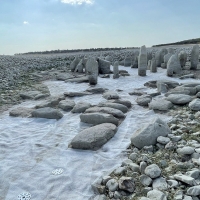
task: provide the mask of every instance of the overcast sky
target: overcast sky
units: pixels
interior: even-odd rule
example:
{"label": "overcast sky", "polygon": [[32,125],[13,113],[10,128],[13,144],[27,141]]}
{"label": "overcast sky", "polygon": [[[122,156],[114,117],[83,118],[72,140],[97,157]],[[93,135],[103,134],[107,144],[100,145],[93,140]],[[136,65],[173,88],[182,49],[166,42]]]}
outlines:
{"label": "overcast sky", "polygon": [[0,54],[10,54],[34,51],[40,51],[62,49],[97,48],[110,47],[134,47],[143,45],[150,46],[156,44],[173,42],[200,37],[200,14],[199,10],[200,6],[200,0],[0,0]]}

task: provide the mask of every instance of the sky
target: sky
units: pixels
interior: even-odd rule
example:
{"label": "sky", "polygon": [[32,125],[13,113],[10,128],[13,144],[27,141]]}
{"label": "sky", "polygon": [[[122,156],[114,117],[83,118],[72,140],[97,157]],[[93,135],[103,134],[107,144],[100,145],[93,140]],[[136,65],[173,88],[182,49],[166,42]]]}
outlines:
{"label": "sky", "polygon": [[200,38],[200,28],[199,24],[200,14],[199,10],[200,4],[200,0],[0,0],[0,55],[12,55],[16,53],[21,53],[35,51],[42,51],[51,50],[96,48],[119,47],[139,47],[143,45],[149,47],[156,44],[175,42],[188,39]]}

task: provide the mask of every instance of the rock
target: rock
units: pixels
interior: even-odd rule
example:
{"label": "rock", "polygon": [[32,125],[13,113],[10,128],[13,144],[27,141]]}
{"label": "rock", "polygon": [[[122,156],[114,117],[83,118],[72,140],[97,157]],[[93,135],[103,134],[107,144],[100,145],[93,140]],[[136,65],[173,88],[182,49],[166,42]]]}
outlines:
{"label": "rock", "polygon": [[110,62],[105,60],[103,60],[99,58],[97,61],[98,61],[99,71],[100,74],[109,74],[111,70],[110,69]]}
{"label": "rock", "polygon": [[177,153],[183,155],[190,155],[194,153],[194,148],[189,146],[184,146],[183,148],[179,148],[177,149]]}
{"label": "rock", "polygon": [[168,189],[168,185],[165,178],[161,177],[160,177],[158,178],[157,178],[154,180],[152,185],[153,189],[163,190],[167,190]]}
{"label": "rock", "polygon": [[151,178],[154,178],[152,179],[159,177],[161,173],[161,171],[159,167],[155,164],[152,164],[148,166],[145,168],[145,174]]}
{"label": "rock", "polygon": [[173,104],[182,105],[189,103],[192,99],[191,96],[183,94],[171,94],[166,98],[169,102],[170,100]]}
{"label": "rock", "polygon": [[[169,53],[165,55],[164,58],[164,62],[165,66],[167,66],[167,64],[169,60],[174,53]],[[165,68],[166,68],[166,67],[165,67]]]}
{"label": "rock", "polygon": [[103,145],[110,139],[114,136],[117,130],[117,128],[114,124],[108,123],[104,123],[102,124],[88,128],[82,131],[74,137],[70,144],[72,148],[78,149],[82,149],[86,150],[89,149],[94,150],[98,149]]}
{"label": "rock", "polygon": [[59,110],[48,107],[44,107],[46,108],[40,108],[35,110],[31,113],[32,115],[32,117],[41,118],[53,119],[57,119],[57,120],[63,117],[63,115]]}
{"label": "rock", "polygon": [[65,80],[65,82],[76,83],[90,82],[89,81],[89,80],[88,76],[81,76],[83,77],[73,78]]}
{"label": "rock", "polygon": [[96,85],[98,80],[98,76],[99,70],[98,62],[93,58],[89,58],[87,61],[86,66],[86,73],[88,76],[89,84],[92,85]]}
{"label": "rock", "polygon": [[77,65],[79,64],[80,60],[79,58],[75,57],[75,58],[70,65],[70,68],[73,73],[74,71],[75,70]]}
{"label": "rock", "polygon": [[12,109],[9,113],[10,116],[15,117],[30,117],[32,112],[33,112],[34,109],[32,108],[19,107],[17,108]]}
{"label": "rock", "polygon": [[186,74],[188,75],[184,75],[179,78],[179,79],[183,79],[194,78],[194,74]]}
{"label": "rock", "polygon": [[176,74],[180,74],[182,70],[181,68],[180,61],[178,59],[178,55],[176,54],[174,55],[172,55],[169,60],[167,64],[167,76],[173,76],[174,72]]}
{"label": "rock", "polygon": [[144,174],[142,174],[139,178],[140,181],[143,186],[147,186],[151,185],[152,181],[152,179],[148,176]]}
{"label": "rock", "polygon": [[98,112],[110,114],[117,118],[125,118],[125,116],[123,112],[117,109],[112,108],[108,107],[92,107],[88,109],[84,112],[87,113],[91,113]]}
{"label": "rock", "polygon": [[85,110],[91,107],[91,104],[86,102],[78,102],[73,108],[71,111],[73,113],[81,113],[85,112]]}
{"label": "rock", "polygon": [[119,187],[117,180],[113,179],[112,179],[108,181],[106,185],[106,187],[107,187],[109,191],[113,192],[117,190],[118,190],[118,185]]}
{"label": "rock", "polygon": [[122,104],[123,105],[127,107],[127,108],[131,108],[132,105],[130,101],[129,100],[115,99],[113,100],[109,100],[109,102],[114,103]]}
{"label": "rock", "polygon": [[200,99],[195,99],[189,103],[189,108],[192,110],[196,111],[200,111]]}
{"label": "rock", "polygon": [[58,107],[65,111],[69,111],[72,110],[75,105],[75,102],[72,100],[63,100],[59,102]]}
{"label": "rock", "polygon": [[185,66],[187,59],[187,53],[184,51],[180,51],[178,55],[179,60],[182,68]]}
{"label": "rock", "polygon": [[193,70],[197,69],[197,66],[199,62],[199,45],[197,44],[193,46],[191,53],[191,59],[190,57],[191,63],[191,69],[195,69]]}
{"label": "rock", "polygon": [[125,171],[126,173],[126,168],[124,167],[120,167],[118,168],[114,171],[115,176],[116,175],[124,175]]}
{"label": "rock", "polygon": [[170,142],[170,139],[167,137],[160,136],[157,138],[157,142],[159,142],[161,144],[165,145]]}
{"label": "rock", "polygon": [[119,189],[127,191],[131,193],[133,193],[135,189],[134,179],[131,177],[121,177],[118,182],[119,182]]}
{"label": "rock", "polygon": [[200,170],[198,169],[194,169],[190,171],[188,171],[187,170],[186,175],[191,177],[195,179],[197,179],[198,178],[200,174]]}
{"label": "rock", "polygon": [[132,65],[132,60],[130,56],[127,56],[124,60],[124,66],[127,67],[131,67]]}
{"label": "rock", "polygon": [[154,73],[158,71],[157,70],[156,62],[155,58],[152,58],[151,62],[150,71]]}
{"label": "rock", "polygon": [[120,110],[124,113],[128,112],[128,108],[125,106],[119,103],[113,103],[107,102],[103,103],[104,102],[98,104],[100,105],[97,106],[102,107],[109,107],[114,108]]}
{"label": "rock", "polygon": [[[35,97],[37,97],[39,95],[43,95],[41,92],[37,91],[26,91],[28,92],[23,92],[19,94],[22,99],[35,99]],[[46,97],[45,95],[44,97]]]}
{"label": "rock", "polygon": [[65,92],[64,95],[68,97],[79,97],[87,95],[91,95],[93,93],[87,92]]}
{"label": "rock", "polygon": [[117,61],[114,63],[113,70],[113,79],[119,78],[119,63]]}
{"label": "rock", "polygon": [[195,186],[196,184],[195,179],[191,177],[181,174],[175,174],[174,177],[176,180],[182,181],[182,182],[192,186]]}
{"label": "rock", "polygon": [[74,71],[74,72],[83,73],[84,63],[83,64],[83,60],[82,58],[76,67]]}
{"label": "rock", "polygon": [[160,136],[164,136],[164,137],[171,133],[171,131],[166,123],[161,120],[158,118],[156,118],[150,123],[146,125],[141,129],[135,132],[131,138],[131,143],[135,146],[140,149],[144,147],[145,146],[155,145],[157,142],[157,138]]}
{"label": "rock", "polygon": [[158,190],[154,189],[155,190],[150,191],[147,193],[147,197],[151,199],[152,200],[167,200],[167,199],[166,195],[162,192]]}
{"label": "rock", "polygon": [[103,99],[104,98],[108,100],[113,99],[119,99],[119,94],[118,96],[117,92],[111,91],[107,91],[109,92],[105,92],[103,95]]}
{"label": "rock", "polygon": [[85,91],[93,94],[99,94],[103,93],[108,89],[104,88],[96,88],[90,87],[92,88],[89,88]]}
{"label": "rock", "polygon": [[151,102],[152,98],[150,95],[141,95],[143,96],[139,96],[136,100],[137,103],[141,106],[149,106],[147,105]]}
{"label": "rock", "polygon": [[180,85],[179,84],[179,83],[175,81],[165,80],[160,80],[156,81],[156,88],[158,84],[161,83],[166,84],[170,90],[171,89],[172,89]]}
{"label": "rock", "polygon": [[59,80],[63,81],[74,78],[74,75],[67,73],[58,73],[60,74],[56,75],[56,79]]}
{"label": "rock", "polygon": [[179,185],[179,183],[175,180],[167,180],[167,181],[169,188],[177,188]]}
{"label": "rock", "polygon": [[105,58],[105,60],[111,63],[112,63],[113,59],[110,55],[107,55]]}
{"label": "rock", "polygon": [[147,64],[147,53],[145,45],[144,47],[143,45],[140,49],[140,53],[138,57],[138,75],[141,76],[146,76]]}
{"label": "rock", "polygon": [[141,174],[144,174],[144,172],[147,166],[147,163],[143,161],[141,162],[140,163],[140,170]]}
{"label": "rock", "polygon": [[168,91],[168,86],[167,85],[163,83],[157,82],[157,88],[158,92],[163,93],[167,93]]}
{"label": "rock", "polygon": [[81,114],[80,116],[81,122],[87,123],[95,125],[106,123],[112,123],[116,125],[118,125],[119,121],[119,120],[112,115],[111,114],[101,113],[84,113],[86,114]]}
{"label": "rock", "polygon": [[168,111],[169,109],[173,107],[173,104],[169,101],[162,99],[157,99],[159,100],[154,100],[149,103],[149,109],[164,111]]}
{"label": "rock", "polygon": [[191,196],[199,196],[200,194],[200,185],[195,186],[191,187],[187,190],[187,194]]}

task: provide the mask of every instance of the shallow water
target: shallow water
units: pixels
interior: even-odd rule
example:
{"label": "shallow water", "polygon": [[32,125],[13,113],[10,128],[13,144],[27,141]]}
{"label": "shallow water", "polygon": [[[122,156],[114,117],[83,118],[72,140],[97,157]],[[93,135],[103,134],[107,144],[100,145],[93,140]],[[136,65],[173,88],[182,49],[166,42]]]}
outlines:
{"label": "shallow water", "polygon": [[[173,78],[166,77],[165,70],[159,68],[158,73],[152,73],[148,72],[146,77],[139,77],[136,69],[120,67],[122,69],[127,69],[132,76],[126,77],[121,77],[118,79],[107,79],[99,78],[97,87],[103,87],[112,90],[120,89],[124,91],[119,92],[120,97],[131,101],[133,105],[122,124],[120,125],[116,134],[110,141],[97,151],[87,151],[75,150],[68,148],[68,145],[75,135],[85,128],[91,126],[80,122],[79,114],[73,114],[70,112],[63,112],[64,116],[62,119],[58,120],[28,118],[18,118],[10,117],[7,111],[0,115],[0,199],[11,200],[17,199],[18,195],[24,192],[29,192],[31,195],[31,199],[42,200],[65,200],[69,199],[84,200],[89,199],[93,194],[90,184],[100,177],[107,174],[120,165],[122,161],[125,157],[123,153],[129,145],[131,135],[144,123],[148,122],[156,116],[155,112],[139,106],[135,103],[136,96],[131,96],[127,94],[135,88],[143,88],[143,84],[150,80],[166,79],[171,80],[177,80]],[[45,83],[49,88],[51,95],[55,96],[68,91],[83,91],[89,87],[87,83],[76,84],[74,83],[66,83],[59,81],[46,81]],[[100,94],[73,98],[75,102],[84,101],[90,102],[91,104],[95,105],[104,100]],[[32,107],[42,101],[28,101],[15,107],[21,106]],[[59,168],[63,168],[63,173],[59,175],[53,175],[52,171]],[[164,121],[169,120],[169,116],[159,115]],[[144,91],[153,92],[157,90],[145,88]],[[188,82],[188,80],[184,80],[180,82]]]}

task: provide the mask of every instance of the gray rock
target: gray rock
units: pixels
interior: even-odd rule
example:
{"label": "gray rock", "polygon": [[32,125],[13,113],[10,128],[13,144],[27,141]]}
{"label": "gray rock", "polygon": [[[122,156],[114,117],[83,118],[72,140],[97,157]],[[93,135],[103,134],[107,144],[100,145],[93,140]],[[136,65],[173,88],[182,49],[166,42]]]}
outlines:
{"label": "gray rock", "polygon": [[89,82],[89,80],[88,76],[81,76],[83,77],[73,78],[65,80],[65,82],[76,83],[80,83]]}
{"label": "gray rock", "polygon": [[147,163],[143,161],[141,162],[140,163],[140,170],[141,174],[144,174],[144,172],[147,166]]}
{"label": "gray rock", "polygon": [[120,167],[118,168],[114,171],[115,176],[116,175],[124,175],[125,171],[126,173],[126,168],[124,167]]}
{"label": "gray rock", "polygon": [[93,58],[89,58],[87,61],[86,66],[86,73],[88,76],[89,84],[92,85],[96,85],[98,80],[98,76],[99,70],[98,62]]}
{"label": "gray rock", "polygon": [[166,98],[167,100],[172,102],[173,104],[182,105],[189,103],[191,100],[192,102],[192,100],[191,96],[183,94],[172,94],[170,95]]}
{"label": "gray rock", "polygon": [[152,179],[148,176],[144,174],[140,176],[139,179],[141,183],[143,186],[147,186],[151,185],[152,181]]}
{"label": "gray rock", "polygon": [[119,78],[119,64],[117,60],[114,64],[113,69],[113,79]]}
{"label": "gray rock", "polygon": [[87,95],[91,95],[93,93],[87,92],[65,92],[64,95],[68,97],[79,97]]}
{"label": "gray rock", "polygon": [[80,61],[80,59],[76,57],[75,58],[70,65],[70,68],[73,73],[74,71],[76,68],[76,67]]}
{"label": "gray rock", "polygon": [[84,130],[74,137],[70,144],[72,148],[78,149],[82,149],[86,150],[89,149],[94,150],[98,149],[103,145],[111,138],[114,136],[117,130],[117,128],[114,124],[108,123],[104,123]]}
{"label": "gray rock", "polygon": [[163,93],[164,93],[168,92],[168,88],[167,84],[161,83],[162,82],[157,82],[157,88],[158,92]]}
{"label": "gray rock", "polygon": [[149,106],[147,105],[151,102],[152,98],[150,95],[141,95],[143,96],[139,96],[136,100],[137,103],[142,106]]}
{"label": "gray rock", "polygon": [[10,116],[15,117],[30,117],[32,112],[33,112],[34,109],[33,108],[20,107],[12,109],[9,113]]}
{"label": "gray rock", "polygon": [[152,58],[151,62],[150,71],[154,73],[158,71],[157,70],[156,62],[155,58]]}
{"label": "gray rock", "polygon": [[179,148],[177,149],[177,153],[183,155],[190,155],[194,153],[194,148],[189,146],[184,146],[183,148]]}
{"label": "gray rock", "polygon": [[65,111],[69,111],[72,110],[75,105],[75,102],[72,100],[63,100],[59,102],[58,107]]}
{"label": "gray rock", "polygon": [[63,117],[63,115],[59,110],[48,107],[44,107],[46,108],[42,108],[34,110],[31,114],[32,114],[32,117],[40,118],[55,119],[59,119]]}
{"label": "gray rock", "polygon": [[154,100],[149,103],[149,109],[164,111],[167,111],[174,106],[173,105],[171,102],[164,99],[157,99],[159,100]]}
{"label": "gray rock", "polygon": [[173,74],[180,74],[182,70],[181,67],[180,62],[178,58],[178,55],[176,54],[174,55],[172,55],[169,60],[167,64],[167,76],[173,76]]}
{"label": "gray rock", "polygon": [[89,88],[85,91],[93,94],[99,94],[103,93],[108,89],[99,87],[96,88],[93,87]]}
{"label": "gray rock", "polygon": [[199,45],[197,44],[193,46],[191,53],[191,59],[190,57],[191,63],[191,69],[195,69],[193,70],[197,69],[197,66],[199,62]]}
{"label": "gray rock", "polygon": [[74,71],[74,72],[83,73],[84,65],[83,59],[82,58],[76,67]]}
{"label": "gray rock", "polygon": [[174,53],[169,53],[164,56],[164,61],[166,67],[169,60]]}
{"label": "gray rock", "polygon": [[198,178],[200,174],[200,170],[198,169],[194,169],[190,171],[188,171],[187,170],[186,175],[191,177],[195,179],[197,179]]}
{"label": "gray rock", "polygon": [[58,73],[60,74],[56,75],[56,79],[59,80],[63,81],[74,78],[74,75],[67,73]]}
{"label": "gray rock", "polygon": [[199,196],[200,194],[200,185],[195,186],[191,187],[187,190],[187,194],[193,196]]}
{"label": "gray rock", "polygon": [[188,75],[184,75],[179,78],[179,79],[183,79],[194,78],[194,74],[186,74]]}
{"label": "gray rock", "polygon": [[155,164],[150,164],[152,165],[147,166],[145,170],[145,174],[151,178],[155,178],[159,177],[161,173],[161,169]]}
{"label": "gray rock", "polygon": [[125,118],[125,116],[123,112],[117,109],[112,108],[108,107],[92,107],[90,108],[86,110],[85,109],[85,113],[91,113],[98,112],[110,114],[117,118]]}
{"label": "gray rock", "polygon": [[145,146],[155,145],[157,142],[157,138],[160,136],[166,136],[171,133],[171,131],[166,123],[161,120],[158,118],[156,119],[155,119],[150,123],[146,125],[141,129],[139,130],[134,133],[131,139],[131,143],[135,146],[140,149],[144,147]]}
{"label": "gray rock", "polygon": [[200,99],[195,99],[189,103],[189,108],[192,110],[196,111],[200,111]]}
{"label": "gray rock", "polygon": [[170,142],[170,139],[167,137],[160,136],[157,138],[157,142],[159,142],[161,144],[165,145]]}
{"label": "gray rock", "polygon": [[181,174],[175,174],[174,177],[176,180],[182,181],[182,182],[192,186],[195,186],[196,184],[195,179],[189,176],[188,176]]}
{"label": "gray rock", "polygon": [[73,113],[81,113],[85,112],[85,110],[91,107],[91,104],[86,102],[78,102],[73,108],[71,111]]}
{"label": "gray rock", "polygon": [[156,88],[158,84],[161,83],[166,84],[170,90],[171,89],[172,89],[180,85],[179,84],[179,83],[175,81],[165,80],[159,80],[155,82],[156,85],[155,86]]}
{"label": "gray rock", "polygon": [[107,102],[104,103],[103,101],[101,104],[100,102],[98,106],[103,107],[109,107],[114,108],[120,110],[124,113],[128,112],[128,108],[126,106],[119,103],[115,103]]}
{"label": "gray rock", "polygon": [[99,73],[102,74],[109,74],[111,70],[110,71],[110,67],[111,63],[110,62],[99,58],[98,61],[99,69]]}
{"label": "gray rock", "polygon": [[134,179],[131,177],[121,177],[118,182],[119,184],[119,189],[127,191],[131,193],[133,193],[135,189]]}
{"label": "gray rock", "polygon": [[161,177],[160,177],[158,178],[157,178],[154,180],[152,185],[153,189],[163,190],[167,190],[168,189],[168,185],[165,178]]}
{"label": "gray rock", "polygon": [[122,104],[123,105],[127,107],[127,108],[131,108],[132,105],[130,101],[128,100],[119,99],[115,99],[113,100],[109,100],[109,102],[114,103]]}
{"label": "gray rock", "polygon": [[124,66],[127,67],[131,67],[132,65],[132,60],[130,56],[126,56],[126,58],[124,60]]}
{"label": "gray rock", "polygon": [[108,91],[103,94],[103,98],[108,99],[106,100],[115,99],[119,99],[119,94],[118,96],[117,92],[112,91]]}
{"label": "gray rock", "polygon": [[138,57],[138,75],[141,76],[146,76],[147,64],[147,53],[145,45],[144,47],[143,45],[140,49],[140,53]]}
{"label": "gray rock", "polygon": [[86,114],[81,114],[80,116],[81,122],[87,123],[95,125],[106,123],[111,123],[117,125],[118,125],[119,121],[119,120],[112,115],[111,114],[101,113],[84,113]]}
{"label": "gray rock", "polygon": [[179,60],[182,68],[183,67],[184,67],[186,63],[187,59],[187,53],[184,51],[180,51],[178,55]]}
{"label": "gray rock", "polygon": [[150,191],[147,193],[147,197],[153,200],[167,200],[167,199],[166,195],[162,192],[158,190],[154,189],[155,190]]}
{"label": "gray rock", "polygon": [[179,183],[175,180],[167,180],[168,186],[171,188],[177,188],[179,185]]}
{"label": "gray rock", "polygon": [[[37,97],[39,95],[43,95],[41,92],[37,91],[26,91],[28,92],[23,92],[19,94],[22,99],[35,99],[35,97]],[[46,97],[45,95],[44,97]]]}
{"label": "gray rock", "polygon": [[118,190],[119,185],[117,181],[118,180],[112,179],[110,180],[106,183],[106,187],[107,187],[109,191],[113,192],[117,190]]}

